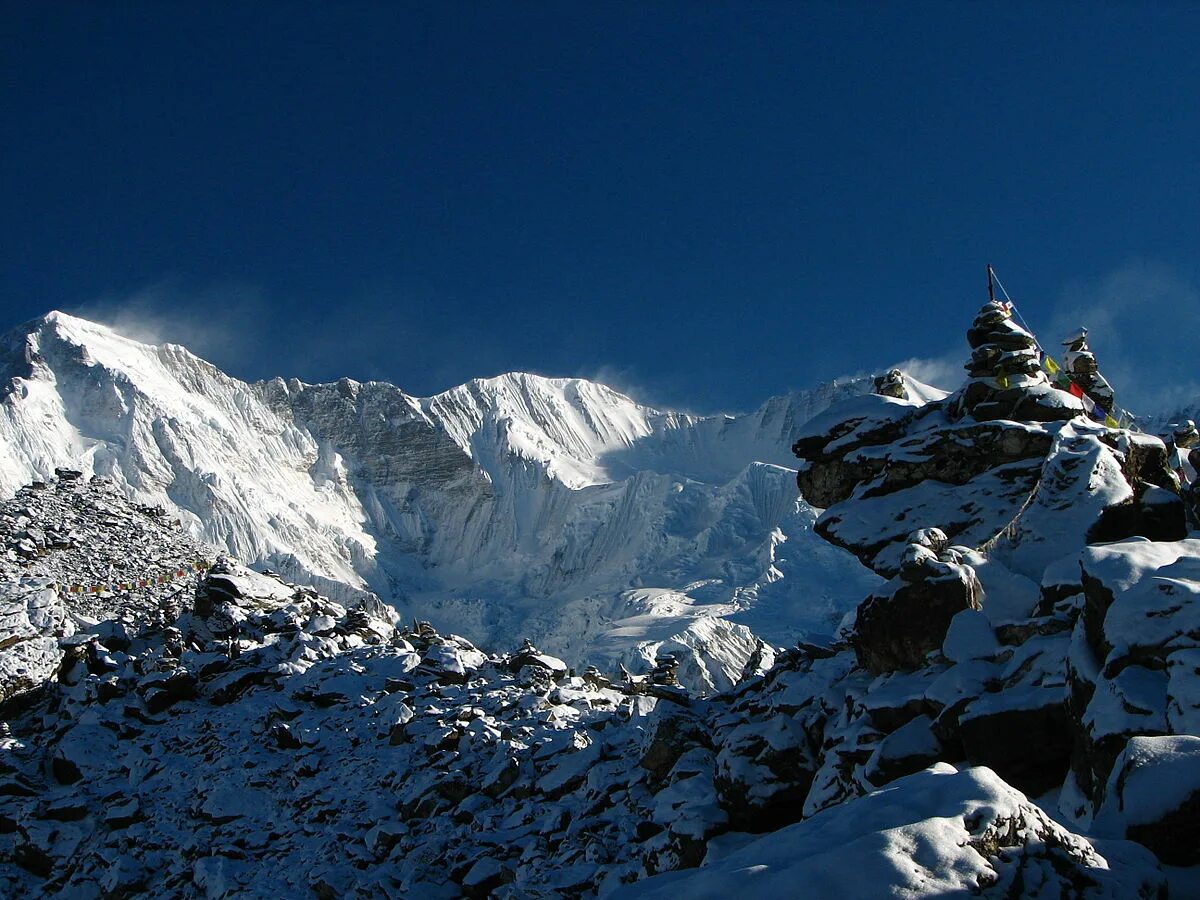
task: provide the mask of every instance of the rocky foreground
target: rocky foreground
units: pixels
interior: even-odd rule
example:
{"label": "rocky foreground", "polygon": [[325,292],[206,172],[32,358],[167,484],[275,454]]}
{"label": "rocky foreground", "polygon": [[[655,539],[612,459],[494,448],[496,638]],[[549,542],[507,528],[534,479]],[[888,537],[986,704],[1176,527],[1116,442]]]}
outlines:
{"label": "rocky foreground", "polygon": [[[763,884],[769,895],[782,896],[798,877],[824,892],[876,897],[886,885],[912,890],[971,889],[1002,897],[1026,883],[1081,896],[1156,896],[1163,883],[1152,854],[1132,843],[1094,843],[1066,829],[988,769],[943,765],[919,772],[943,754],[926,709],[963,686],[964,667],[978,674],[984,661],[946,659],[908,679],[876,680],[856,665],[853,651],[789,650],[767,675],[751,677],[736,692],[701,701],[671,684],[669,660],[655,676],[611,682],[595,671],[577,675],[529,646],[510,656],[487,656],[464,640],[422,627],[410,630],[225,562],[203,579],[191,608],[170,625],[72,638],[55,680],[29,710],[10,719],[0,783],[0,881],[7,895],[344,896],[587,896],[632,890],[675,891],[647,876],[701,864],[718,846],[734,848],[719,871],[762,854],[782,869]],[[1043,670],[1009,662],[994,673],[1022,667],[1044,682]],[[863,797],[886,783],[894,793]],[[703,880],[700,895],[724,882]]]}
{"label": "rocky foreground", "polygon": [[12,896],[124,896],[721,897],[750,888],[762,896],[1165,897],[1191,894],[1200,857],[1200,535],[1191,532],[1162,441],[1087,421],[1077,401],[1029,370],[994,381],[977,361],[965,389],[941,401],[875,396],[853,398],[807,424],[797,444],[802,492],[823,510],[815,529],[886,579],[847,619],[831,646],[801,644],[751,661],[734,689],[704,697],[687,693],[667,655],[648,676],[573,670],[529,644],[496,654],[422,623],[399,626],[389,608],[365,598],[350,607],[224,558],[189,583],[79,597],[62,583],[119,545],[120,583],[203,556],[175,527],[89,483],[61,482],[26,491],[0,515],[9,568],[0,603],[0,664],[9,675],[0,773],[0,893]]}

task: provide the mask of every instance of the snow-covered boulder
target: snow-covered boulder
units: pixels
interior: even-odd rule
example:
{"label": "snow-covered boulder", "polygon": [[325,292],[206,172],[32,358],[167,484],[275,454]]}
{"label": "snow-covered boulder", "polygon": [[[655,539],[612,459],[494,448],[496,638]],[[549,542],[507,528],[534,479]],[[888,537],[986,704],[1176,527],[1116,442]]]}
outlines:
{"label": "snow-covered boulder", "polygon": [[1200,721],[1200,539],[1191,538],[1175,542],[1155,542],[1140,537],[1090,548],[1080,558],[1085,600],[1071,648],[1071,703],[1080,752],[1076,754],[1075,775],[1081,788],[1099,801],[1117,758],[1131,737],[1145,735],[1195,734]]}
{"label": "snow-covered boulder", "polygon": [[985,897],[1044,896],[1112,898],[1157,897],[1165,885],[1151,854],[1126,848],[1109,860],[1084,838],[1065,829],[986,768],[958,769],[943,763],[894,782],[885,789],[821,812],[805,821],[710,856],[700,869],[660,875],[614,893],[617,898],[723,898],[733,895],[784,896],[803,895],[866,899],[890,896],[981,896]]}
{"label": "snow-covered boulder", "polygon": [[1162,862],[1178,866],[1200,865],[1200,737],[1193,735],[1168,736],[1142,736],[1131,738],[1114,765],[1103,804],[1096,818],[1096,829],[1138,842],[1154,851]]}
{"label": "snow-covered boulder", "polygon": [[900,669],[913,669],[925,665],[928,654],[941,648],[953,619],[962,611],[980,609],[982,589],[973,569],[945,552],[941,556],[922,544],[909,544],[898,576],[867,597],[858,608],[852,641],[861,665],[876,675]]}

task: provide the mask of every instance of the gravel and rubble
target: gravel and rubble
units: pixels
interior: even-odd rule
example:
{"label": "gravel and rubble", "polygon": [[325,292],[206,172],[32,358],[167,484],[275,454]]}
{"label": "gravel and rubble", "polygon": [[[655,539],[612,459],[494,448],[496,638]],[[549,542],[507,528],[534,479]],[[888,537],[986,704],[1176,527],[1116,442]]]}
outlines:
{"label": "gravel and rubble", "polygon": [[108,480],[60,468],[52,481],[31,484],[0,504],[0,645],[0,704],[38,687],[56,671],[75,631],[91,629],[102,623],[111,642],[122,630],[173,621],[192,600],[200,567],[216,557],[216,551],[195,542],[164,510],[131,504]]}

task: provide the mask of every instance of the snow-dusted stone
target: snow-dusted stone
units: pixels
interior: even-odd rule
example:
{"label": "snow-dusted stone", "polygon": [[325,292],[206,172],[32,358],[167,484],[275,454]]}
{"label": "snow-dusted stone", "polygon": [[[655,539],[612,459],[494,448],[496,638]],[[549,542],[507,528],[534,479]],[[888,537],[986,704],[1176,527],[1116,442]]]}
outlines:
{"label": "snow-dusted stone", "polygon": [[803,803],[812,785],[817,765],[809,739],[801,724],[793,719],[780,716],[764,721],[750,721],[736,726],[722,734],[719,741],[715,782],[721,805],[728,814],[732,828],[740,831],[761,832],[799,819],[803,813]]}
{"label": "snow-dusted stone", "polygon": [[934,733],[932,720],[925,714],[913,719],[884,738],[875,749],[865,767],[865,775],[874,786],[880,787],[899,778],[916,773],[938,762],[944,752],[940,742]]}
{"label": "snow-dusted stone", "polygon": [[1087,534],[1089,542],[1098,543],[1123,539],[1133,535],[1139,535],[1155,541],[1174,541],[1184,539],[1188,533],[1184,500],[1176,491],[1154,485],[1145,485],[1135,496],[1106,508]]}
{"label": "snow-dusted stone", "polygon": [[964,610],[979,608],[981,589],[972,567],[952,562],[944,562],[926,548],[913,543],[900,574],[866,599],[859,607],[852,641],[860,664],[874,674],[923,667],[930,652],[941,649],[953,618]]}
{"label": "snow-dusted stone", "polygon": [[[1037,482],[1041,463],[1052,441],[1041,428],[989,422],[986,426],[945,424],[942,428],[917,434],[872,452],[868,458],[876,460],[883,473],[877,476],[865,471],[855,493],[826,509],[817,522],[817,532],[839,546],[843,546],[884,577],[896,573],[913,522],[936,521],[956,543],[976,545],[988,540],[1017,514]],[[1003,453],[1000,448],[1011,444],[1011,449]]]}
{"label": "snow-dusted stone", "polygon": [[1166,713],[1167,729],[1170,733],[1200,735],[1200,649],[1176,651],[1167,658]]}
{"label": "snow-dusted stone", "polygon": [[1077,598],[1073,602],[1078,603],[1078,595],[1083,595],[1083,587],[1079,553],[1072,553],[1059,558],[1045,568],[1040,583],[1038,610],[1039,614],[1051,614],[1061,603],[1072,602],[1071,598]]}
{"label": "snow-dusted stone", "polygon": [[1194,712],[1200,705],[1200,667],[1195,665],[1200,639],[1200,539],[1163,543],[1136,538],[1087,549],[1081,559],[1085,600],[1071,650],[1071,701],[1078,749],[1073,767],[1078,786],[1098,801],[1118,756],[1131,736],[1194,732],[1200,719]]}
{"label": "snow-dusted stone", "polygon": [[1114,765],[1106,790],[1105,799],[1096,819],[1096,827],[1104,832],[1136,841],[1151,849],[1165,863],[1180,866],[1193,866],[1200,863],[1200,737],[1189,735],[1141,736],[1131,738]]}
{"label": "snow-dusted stone", "polygon": [[1068,677],[1065,661],[1071,637],[1063,631],[1031,629],[1016,646],[1003,647],[993,660],[969,660],[949,670],[980,668],[982,677],[973,685],[967,677],[961,694],[944,696],[948,708],[937,724],[954,735],[970,763],[989,766],[1010,784],[1036,795],[1060,783],[1067,772],[1073,748],[1068,709]]}
{"label": "snow-dusted stone", "polygon": [[421,669],[434,674],[441,682],[449,684],[464,684],[470,673],[485,662],[487,657],[469,642],[461,638],[450,638],[431,644],[425,652],[421,664]]}
{"label": "snow-dusted stone", "polygon": [[985,659],[995,655],[1000,648],[989,618],[982,610],[966,609],[956,614],[951,622],[942,647],[943,653],[947,659],[954,663],[977,659]]}
{"label": "snow-dusted stone", "polygon": [[526,668],[540,669],[555,677],[565,676],[570,669],[563,660],[541,652],[527,640],[519,652],[515,654],[509,664],[512,671],[517,674]]}
{"label": "snow-dusted stone", "polygon": [[1176,542],[1152,542],[1144,538],[1132,538],[1118,543],[1087,549],[1082,558],[1086,603],[1084,615],[1089,640],[1108,671],[1139,660],[1162,659],[1175,651],[1200,646],[1200,539],[1188,539]]}
{"label": "snow-dusted stone", "polygon": [[872,682],[860,701],[873,726],[885,733],[890,733],[920,715],[933,712],[942,704],[932,703],[925,696],[931,685],[939,676],[943,670],[934,666],[910,673],[904,672],[890,673],[879,677]]}
{"label": "snow-dusted stone", "polygon": [[884,468],[881,460],[872,462],[872,456],[850,453],[863,447],[885,445],[902,436],[908,423],[920,413],[921,403],[873,394],[866,394],[836,404],[824,413],[809,420],[801,430],[792,448],[794,454],[807,464],[800,467],[798,481],[802,494],[817,507],[826,508],[845,498],[857,483],[875,475]]}
{"label": "snow-dusted stone", "polygon": [[943,763],[892,783],[885,789],[844,803],[751,842],[697,870],[669,873],[632,885],[612,895],[618,898],[725,898],[732,895],[793,896],[799,890],[817,897],[874,898],[885,896],[1019,896],[1035,884],[1047,896],[1124,898],[1157,896],[1165,882],[1153,862],[1134,853],[1106,860],[1087,840],[1066,830],[985,767],[959,771]]}
{"label": "snow-dusted stone", "polygon": [[50,760],[51,773],[60,784],[68,785],[84,780],[93,781],[103,776],[117,762],[114,758],[117,748],[117,739],[113,731],[101,725],[82,723],[70,727],[59,737]]}
{"label": "snow-dusted stone", "polygon": [[690,749],[696,747],[711,747],[711,739],[702,721],[690,709],[674,704],[660,704],[650,718],[645,727],[642,755],[637,763],[655,779],[660,781],[666,777],[681,756]]}
{"label": "snow-dusted stone", "polygon": [[513,872],[493,856],[485,855],[468,870],[462,879],[462,885],[466,896],[474,898],[483,898],[492,896],[494,891],[502,885],[511,882],[513,878]]}

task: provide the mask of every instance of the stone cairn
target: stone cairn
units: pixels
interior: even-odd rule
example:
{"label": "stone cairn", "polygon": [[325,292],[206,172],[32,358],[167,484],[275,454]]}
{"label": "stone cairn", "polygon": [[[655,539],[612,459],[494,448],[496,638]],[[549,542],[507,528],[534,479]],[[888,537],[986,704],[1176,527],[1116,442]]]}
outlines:
{"label": "stone cairn", "polygon": [[962,394],[961,412],[976,413],[982,406],[987,413],[993,405],[1003,406],[1008,399],[1018,403],[1023,390],[1034,384],[1046,382],[1036,340],[1032,334],[1013,321],[1011,313],[1001,302],[989,301],[980,309],[967,333],[967,339],[973,353],[965,366],[970,379]]}
{"label": "stone cairn", "polygon": [[655,660],[655,666],[648,675],[650,684],[674,687],[679,685],[677,674],[679,662],[675,654],[669,652],[658,655]]}

